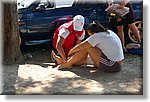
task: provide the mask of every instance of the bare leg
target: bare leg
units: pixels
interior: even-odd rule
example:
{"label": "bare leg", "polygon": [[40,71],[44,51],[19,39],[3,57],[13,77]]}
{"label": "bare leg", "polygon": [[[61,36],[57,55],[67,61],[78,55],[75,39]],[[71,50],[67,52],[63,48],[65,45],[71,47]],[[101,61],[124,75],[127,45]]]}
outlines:
{"label": "bare leg", "polygon": [[87,60],[85,59],[84,59],[80,61],[75,64],[76,65],[82,65],[87,64]]}
{"label": "bare leg", "polygon": [[123,28],[124,30],[123,26],[117,26],[117,29],[118,35],[121,41],[123,49],[124,48],[125,48],[124,33],[124,32]]}
{"label": "bare leg", "polygon": [[68,68],[72,67],[72,65],[76,64],[80,64],[77,62],[84,60],[85,63],[85,58],[86,60],[88,53],[89,55],[93,61],[94,62],[94,66],[97,67],[99,67],[100,56],[101,54],[101,50],[95,47],[93,48],[94,47],[90,48],[80,51],[76,53],[65,63],[61,66],[59,66],[61,67],[57,69],[61,69],[63,67],[64,68]]}
{"label": "bare leg", "polygon": [[[69,59],[68,59],[67,63],[64,64],[64,66],[68,68],[73,67],[71,66],[75,64],[76,65],[84,64],[82,63],[86,61],[85,60],[87,57],[88,53],[84,50],[82,51],[80,51],[76,53]],[[81,61],[81,62],[80,63],[80,61]]]}
{"label": "bare leg", "polygon": [[90,48],[86,50],[94,63],[95,68],[96,67],[99,67],[100,58],[101,54],[101,50],[99,48],[95,47],[94,48]]}
{"label": "bare leg", "polygon": [[128,26],[135,36],[135,37],[139,44],[141,42],[141,38],[138,30],[134,23],[130,23],[132,24],[128,24]]}
{"label": "bare leg", "polygon": [[[60,57],[56,55],[54,51],[52,51],[52,56],[54,59],[54,56],[58,64],[62,64],[63,63],[63,59]],[[86,64],[86,58],[85,58],[81,60],[76,63],[76,65],[79,65]],[[80,54],[81,54],[81,53],[80,52]]]}

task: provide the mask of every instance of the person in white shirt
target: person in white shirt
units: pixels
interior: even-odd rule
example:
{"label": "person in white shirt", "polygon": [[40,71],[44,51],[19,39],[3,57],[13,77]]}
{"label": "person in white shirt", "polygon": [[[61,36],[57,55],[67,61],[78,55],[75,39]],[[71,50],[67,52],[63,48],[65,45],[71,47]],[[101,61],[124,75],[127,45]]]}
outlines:
{"label": "person in white shirt", "polygon": [[[102,71],[107,72],[117,72],[121,70],[121,64],[124,58],[123,50],[122,47],[121,42],[118,36],[113,31],[109,30],[104,27],[97,21],[94,21],[88,25],[87,30],[87,31],[90,36],[89,38],[77,45],[69,51],[69,55],[72,55],[66,62],[61,59],[58,60],[63,62],[61,64],[56,67],[59,69],[66,68],[70,68],[74,65],[91,64],[93,64],[95,68],[96,67],[100,68]],[[56,57],[55,53],[54,56]]]}

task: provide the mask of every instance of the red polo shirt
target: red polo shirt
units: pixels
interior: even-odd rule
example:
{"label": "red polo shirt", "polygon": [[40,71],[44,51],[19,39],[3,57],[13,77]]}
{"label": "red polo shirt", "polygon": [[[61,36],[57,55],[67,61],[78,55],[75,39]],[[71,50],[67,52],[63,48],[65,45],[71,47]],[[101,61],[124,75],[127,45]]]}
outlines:
{"label": "red polo shirt", "polygon": [[66,23],[65,23],[56,29],[53,37],[53,46],[56,50],[56,45],[58,37],[59,31],[60,29],[64,28],[68,29],[68,30],[70,34],[66,37],[64,42],[63,47],[64,50],[66,55],[68,55],[69,51],[75,46],[75,44],[79,37],[82,37],[80,36],[84,33],[84,29],[81,30],[83,31],[75,31],[73,28],[73,23],[74,22],[70,21]]}

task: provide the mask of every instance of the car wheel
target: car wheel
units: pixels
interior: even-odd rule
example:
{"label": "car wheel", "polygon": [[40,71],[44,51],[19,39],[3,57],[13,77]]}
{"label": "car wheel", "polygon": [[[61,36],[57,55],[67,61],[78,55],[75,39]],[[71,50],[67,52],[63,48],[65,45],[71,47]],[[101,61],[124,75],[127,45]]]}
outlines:
{"label": "car wheel", "polygon": [[[138,29],[140,33],[141,38],[143,39],[143,22],[141,21],[137,21],[136,20],[135,25]],[[130,40],[135,43],[137,42],[135,37],[132,31],[129,29],[128,31],[128,35]]]}

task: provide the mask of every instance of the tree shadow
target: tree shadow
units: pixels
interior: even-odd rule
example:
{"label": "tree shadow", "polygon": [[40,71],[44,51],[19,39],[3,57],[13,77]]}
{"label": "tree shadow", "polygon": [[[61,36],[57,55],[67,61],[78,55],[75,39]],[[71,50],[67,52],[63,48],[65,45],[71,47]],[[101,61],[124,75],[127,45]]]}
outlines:
{"label": "tree shadow", "polygon": [[[124,77],[123,77],[119,74],[123,74],[121,72],[119,73],[105,73],[98,70],[96,72],[90,72],[93,71],[93,69],[93,68],[83,68],[75,67],[77,68],[65,69],[61,70],[64,71],[69,71],[74,73],[79,76],[74,78],[67,76],[69,77],[56,77],[54,82],[50,79],[46,79],[38,81],[36,81],[31,77],[26,78],[28,79],[18,78],[16,85],[18,88],[18,93],[16,94],[23,95],[100,95],[98,94],[105,95],[137,95],[142,94],[142,91],[136,92],[129,91],[124,89],[121,85],[125,85],[129,83],[129,87],[131,85],[132,87],[132,76],[130,81]],[[102,89],[100,93],[100,91],[96,91],[92,92],[87,91],[87,89],[86,85],[90,83],[91,81],[94,85],[93,81],[97,81],[95,82],[102,86],[97,88],[103,88]],[[42,91],[36,91],[36,89],[40,90]],[[58,76],[61,76],[59,73]],[[93,86],[89,87],[90,88]],[[100,89],[96,89],[98,90]],[[121,77],[118,77],[119,76]]]}
{"label": "tree shadow", "polygon": [[[109,95],[116,95],[114,94],[121,95],[142,95],[143,93],[143,77],[142,77],[143,75],[141,69],[137,69],[140,72],[134,73],[136,72],[131,71],[131,69],[121,68],[123,69],[119,72],[113,73],[108,73],[104,72],[99,69],[98,69],[91,67],[73,67],[75,68],[67,69],[61,69],[64,71],[70,71],[83,78],[84,78],[96,81],[100,83],[103,83],[104,90],[105,88],[104,94]],[[138,86],[140,88],[134,87],[130,84],[134,84]],[[130,86],[134,88],[130,90],[134,90],[133,91],[129,91],[130,87],[129,89]],[[125,67],[127,66],[122,66]],[[122,87],[125,86],[127,87]],[[134,69],[136,70],[136,68]],[[136,90],[138,91],[135,91]]]}
{"label": "tree shadow", "polygon": [[[60,71],[67,71],[72,72],[78,76],[79,76],[79,78],[90,80],[93,80],[103,85],[104,90],[103,94],[106,95],[142,95],[143,93],[143,86],[142,81],[143,77],[142,70],[142,66],[140,63],[140,67],[137,63],[136,67],[134,63],[136,63],[137,59],[136,55],[134,59],[134,57],[129,59],[127,58],[128,61],[125,61],[125,64],[121,67],[123,67],[121,71],[116,73],[106,73],[101,71],[101,70],[88,66],[84,67],[85,66],[76,66],[72,68],[68,69],[63,69]],[[43,87],[43,92],[49,90],[49,92],[48,94],[56,95],[60,95],[77,94],[75,95],[82,94],[100,94],[98,93],[82,93],[87,89],[84,87],[80,87],[80,90],[77,88],[70,89],[69,87],[65,86],[60,90],[58,89],[62,87],[61,84],[59,86],[59,83],[62,83],[65,81],[63,80],[71,80],[66,83],[67,84],[68,84],[71,86],[73,82],[72,79],[65,77],[67,78],[57,78],[55,82],[49,82],[50,86]],[[30,64],[41,66],[41,68],[49,68],[49,65],[51,68],[55,68],[57,66],[53,63],[49,63],[35,62],[31,62]],[[30,79],[22,79],[22,81],[24,80],[26,86],[29,87],[35,88],[35,84],[43,85],[43,83],[39,81],[37,82],[36,82],[29,78]],[[31,94],[46,94],[44,93],[28,93]],[[130,86],[133,87],[133,88],[133,91],[131,91],[130,90]],[[138,86],[134,87],[133,86],[133,85],[137,85]],[[68,90],[67,91],[63,91],[64,88],[64,90]],[[74,94],[72,91],[72,90],[75,92]],[[78,90],[78,92],[74,91],[77,90]],[[69,92],[71,91],[72,93]]]}
{"label": "tree shadow", "polygon": [[18,71],[19,65],[15,64],[16,65],[13,65],[9,66],[11,65],[7,66],[8,65],[3,66],[2,71],[2,80],[3,84],[2,82],[2,88],[3,92],[0,94],[5,95],[14,95],[16,90],[15,91],[15,86],[14,86],[16,82],[16,80],[18,76]]}
{"label": "tree shadow", "polygon": [[[79,76],[74,79],[75,78],[65,77],[56,77],[56,79],[55,81],[45,80],[47,81],[45,85],[42,80],[36,81],[31,77],[27,77],[29,78],[25,79],[18,77],[18,71],[19,65],[14,65],[12,66],[4,66],[3,73],[3,93],[1,94],[6,95],[13,95],[17,93],[15,93],[18,89],[16,91],[16,87],[19,87],[22,92],[26,91],[28,88],[32,89],[36,89],[36,87],[41,87],[41,93],[35,93],[31,91],[31,93],[19,93],[25,95],[25,94],[32,95],[96,95],[100,94],[107,95],[139,95],[143,94],[143,90],[142,83],[141,84],[137,83],[134,83],[137,81],[142,81],[142,79],[140,80],[138,79],[143,77],[140,76],[142,75],[137,75],[137,73],[133,73],[133,71],[126,69],[122,69],[120,72],[116,73],[106,73],[96,69],[92,67],[75,66],[74,68],[66,69],[61,69],[62,73],[68,72],[68,71],[73,73]],[[102,85],[103,91],[102,93],[92,92],[86,93],[87,87],[84,86],[90,82],[88,81],[95,81],[101,85]],[[141,88],[140,91],[135,92],[129,91],[131,85],[132,88],[134,84],[135,85],[138,84],[139,84]],[[77,81],[77,82],[80,81],[85,82],[80,85],[80,83],[75,84],[73,83]],[[126,85],[128,89],[125,89],[124,85]],[[79,86],[77,87],[71,87],[75,85]],[[48,68],[46,67],[39,67],[42,68]]]}
{"label": "tree shadow", "polygon": [[[49,81],[47,82],[47,86],[45,86],[45,84],[41,81],[35,81],[31,78],[26,79],[20,78],[19,79],[20,82],[17,82],[17,87],[19,87],[20,88],[17,94],[20,95],[82,95],[93,94],[93,95],[97,93],[86,93],[86,89],[87,89],[84,85],[80,85],[80,87],[71,87],[73,86],[73,82],[76,81],[72,78],[67,78],[67,77],[65,78],[58,78],[53,82]],[[41,90],[40,92],[33,91],[34,87],[36,90],[36,87],[40,87],[41,88],[37,88]],[[85,79],[79,77],[75,80],[77,81],[78,80],[82,80],[84,81]],[[27,90],[33,90],[29,92]],[[85,84],[87,83],[83,83],[81,84]]]}

